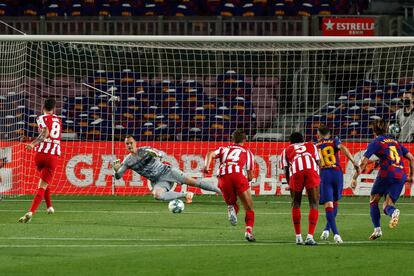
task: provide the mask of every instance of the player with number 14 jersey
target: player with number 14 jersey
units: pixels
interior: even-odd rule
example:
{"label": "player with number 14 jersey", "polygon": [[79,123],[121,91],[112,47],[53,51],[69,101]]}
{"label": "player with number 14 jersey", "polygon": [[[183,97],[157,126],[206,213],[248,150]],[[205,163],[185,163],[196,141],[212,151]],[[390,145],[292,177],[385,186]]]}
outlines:
{"label": "player with number 14 jersey", "polygon": [[246,136],[243,130],[235,130],[232,135],[232,140],[234,144],[228,146],[220,147],[214,151],[209,152],[206,157],[205,164],[205,172],[208,172],[212,159],[217,159],[219,163],[219,168],[217,172],[218,182],[218,186],[222,192],[223,199],[227,205],[228,220],[234,227],[237,223],[237,215],[239,208],[237,201],[237,197],[239,197],[243,204],[246,213],[245,216],[245,238],[250,242],[255,241],[252,230],[254,225],[254,219],[253,202],[251,197],[249,181],[253,180],[254,161],[254,157],[251,151],[245,147],[243,145],[246,140]]}

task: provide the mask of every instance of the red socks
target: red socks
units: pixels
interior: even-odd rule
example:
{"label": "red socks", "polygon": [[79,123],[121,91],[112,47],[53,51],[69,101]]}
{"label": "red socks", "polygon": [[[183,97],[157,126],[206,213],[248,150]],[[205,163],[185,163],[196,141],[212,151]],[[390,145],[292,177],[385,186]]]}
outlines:
{"label": "red socks", "polygon": [[295,233],[296,235],[300,235],[301,233],[301,224],[300,226],[301,220],[301,213],[300,208],[292,208],[292,219],[294,226]]}
{"label": "red socks", "polygon": [[318,209],[313,209],[311,208],[309,212],[308,223],[308,234],[309,234],[313,236],[314,234],[314,233],[318,219]]}
{"label": "red socks", "polygon": [[235,210],[235,211],[237,215],[239,211],[239,206],[236,202],[233,206]]}
{"label": "red socks", "polygon": [[52,206],[50,194],[50,190],[49,186],[48,186],[45,191],[44,196],[44,197],[46,204],[47,208],[51,207]]}
{"label": "red socks", "polygon": [[255,215],[253,210],[248,210],[247,212],[246,210],[245,218],[245,222],[246,228],[248,227],[253,228],[254,225]]}
{"label": "red socks", "polygon": [[45,193],[45,189],[41,188],[39,188],[32,202],[32,205],[29,211],[33,213],[35,213],[38,207],[42,201],[43,198]]}

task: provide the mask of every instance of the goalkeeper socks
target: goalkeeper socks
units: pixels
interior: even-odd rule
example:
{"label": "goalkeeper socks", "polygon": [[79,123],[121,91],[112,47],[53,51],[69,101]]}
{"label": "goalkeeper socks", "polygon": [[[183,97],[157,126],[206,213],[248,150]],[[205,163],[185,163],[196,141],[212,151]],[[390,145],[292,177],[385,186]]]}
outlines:
{"label": "goalkeeper socks", "polygon": [[221,192],[219,188],[215,185],[206,181],[198,179],[197,180],[197,187],[199,187],[204,190],[216,192],[216,193],[221,194]]}
{"label": "goalkeeper socks", "polygon": [[301,213],[300,208],[292,208],[292,219],[294,226],[295,233],[296,235],[300,235],[301,233],[301,224],[300,226],[301,220]]}
{"label": "goalkeeper socks", "polygon": [[339,234],[337,228],[334,213],[334,208],[330,207],[327,207],[325,208],[326,214],[327,223],[329,224],[329,228],[333,230],[332,231],[334,235]]}
{"label": "goalkeeper socks", "polygon": [[380,211],[377,202],[371,202],[370,205],[370,214],[372,222],[375,228],[376,227],[380,227]]}
{"label": "goalkeeper socks", "polygon": [[314,235],[314,233],[318,219],[318,209],[314,209],[312,207],[309,211],[308,222],[308,235]]}
{"label": "goalkeeper socks", "polygon": [[247,210],[245,216],[245,221],[246,229],[250,227],[252,229],[254,225],[255,215],[255,214],[253,210]]}
{"label": "goalkeeper socks", "polygon": [[52,207],[51,199],[50,194],[50,190],[49,186],[48,186],[45,191],[44,196],[44,197],[46,204],[47,208]]}
{"label": "goalkeeper socks", "polygon": [[45,193],[45,189],[43,188],[39,188],[32,202],[32,203],[31,207],[29,211],[33,213],[35,213],[38,207],[42,201]]}
{"label": "goalkeeper socks", "polygon": [[179,198],[182,198],[186,196],[186,193],[182,192],[178,192],[170,191],[169,192],[165,192],[158,196],[156,199],[166,201],[168,201]]}
{"label": "goalkeeper socks", "polygon": [[384,213],[389,216],[392,217],[392,215],[395,209],[396,209],[395,207],[391,205],[387,205],[384,209]]}

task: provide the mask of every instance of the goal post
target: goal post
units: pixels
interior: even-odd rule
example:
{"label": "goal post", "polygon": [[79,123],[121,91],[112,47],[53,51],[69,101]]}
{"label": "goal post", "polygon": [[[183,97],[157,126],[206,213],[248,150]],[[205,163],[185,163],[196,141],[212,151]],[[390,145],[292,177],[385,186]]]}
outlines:
{"label": "goal post", "polygon": [[[359,160],[369,140],[374,138],[369,124],[378,117],[393,122],[396,110],[401,108],[401,98],[405,92],[414,92],[414,37],[276,37],[157,36],[0,36],[0,196],[5,197],[34,193],[39,179],[33,161],[34,153],[24,150],[24,143],[37,135],[36,116],[40,114],[43,98],[54,97],[58,104],[56,112],[63,120],[62,155],[51,186],[54,194],[122,195],[140,195],[149,193],[149,183],[134,173],[129,173],[119,182],[112,178],[109,162],[127,155],[123,141],[126,134],[134,135],[140,146],[147,145],[158,148],[166,153],[166,161],[196,177],[206,177],[216,181],[213,175],[202,176],[203,158],[207,151],[229,142],[232,131],[241,127],[248,135],[247,145],[256,156],[257,180],[251,187],[255,195],[289,194],[283,172],[277,168],[278,158],[291,132],[300,130],[308,140],[314,140],[318,126],[325,123]],[[346,194],[367,195],[376,174],[374,162],[362,179],[358,190],[345,189]],[[353,172],[351,165],[341,156],[346,188]],[[404,141],[409,150],[414,150],[414,144]],[[407,186],[403,192],[407,195],[414,192]]]}

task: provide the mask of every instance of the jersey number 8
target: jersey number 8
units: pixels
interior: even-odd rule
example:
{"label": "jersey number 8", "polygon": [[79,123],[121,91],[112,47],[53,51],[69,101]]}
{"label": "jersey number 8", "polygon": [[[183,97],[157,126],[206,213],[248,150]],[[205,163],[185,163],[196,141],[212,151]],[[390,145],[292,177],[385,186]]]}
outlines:
{"label": "jersey number 8", "polygon": [[50,134],[49,134],[51,138],[55,139],[59,137],[60,133],[60,124],[57,122],[53,122],[52,127],[50,131]]}

